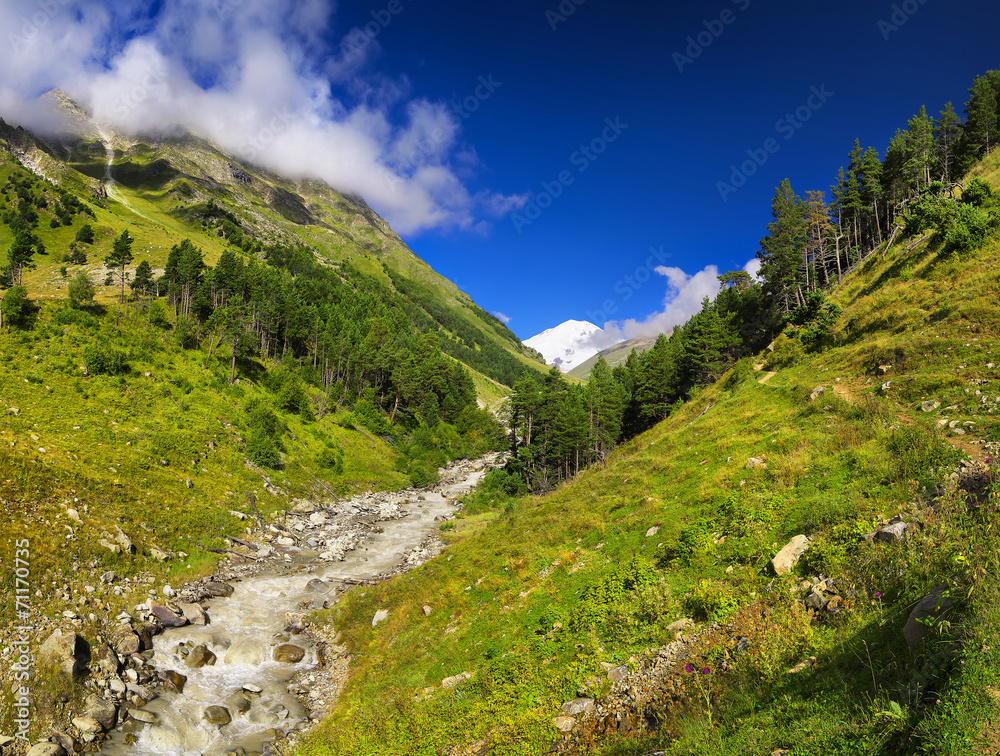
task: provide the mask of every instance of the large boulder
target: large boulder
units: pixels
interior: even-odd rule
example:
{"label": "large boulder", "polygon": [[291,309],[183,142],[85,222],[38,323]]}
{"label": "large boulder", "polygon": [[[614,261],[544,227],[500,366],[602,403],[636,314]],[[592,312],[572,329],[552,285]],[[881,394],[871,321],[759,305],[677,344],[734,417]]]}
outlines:
{"label": "large boulder", "polygon": [[791,539],[778,553],[770,562],[770,567],[776,575],[782,575],[790,573],[791,571],[811,544],[810,540],[804,535],[798,535]]}
{"label": "large boulder", "polygon": [[84,707],[81,717],[92,719],[98,722],[104,730],[110,730],[115,727],[117,720],[117,709],[115,705],[95,695],[91,695],[86,698]]}
{"label": "large boulder", "polygon": [[562,715],[566,717],[578,717],[582,715],[592,715],[596,714],[596,705],[594,699],[590,698],[578,698],[564,703],[561,708]]}
{"label": "large boulder", "polygon": [[115,630],[112,635],[113,646],[119,655],[127,657],[140,651],[140,639],[132,630],[130,626],[124,626]]}
{"label": "large boulder", "polygon": [[188,619],[178,612],[173,611],[172,609],[156,602],[150,602],[150,612],[166,627],[180,627],[188,624]]}
{"label": "large boulder", "polygon": [[106,643],[98,642],[91,647],[91,666],[105,671],[112,675],[117,675],[121,669],[121,662],[118,655],[112,647]]}
{"label": "large boulder", "polygon": [[291,644],[283,644],[276,647],[273,652],[273,660],[285,663],[296,663],[304,659],[305,651],[298,646]]}
{"label": "large boulder", "polygon": [[204,609],[197,603],[178,603],[178,606],[188,622],[193,625],[204,625],[208,624],[209,620],[208,616]]}
{"label": "large boulder", "polygon": [[182,693],[187,677],[174,670],[159,671],[158,676],[168,687],[173,689],[178,693]]}
{"label": "large boulder", "polygon": [[73,678],[78,677],[86,673],[90,658],[90,647],[85,639],[73,632],[67,632],[57,629],[49,637],[39,649],[37,657],[39,664],[44,667],[54,667],[67,676]]}
{"label": "large boulder", "polygon": [[185,663],[192,668],[200,668],[206,666],[213,666],[217,659],[216,655],[203,644],[193,648],[186,658]]}
{"label": "large boulder", "polygon": [[233,587],[227,584],[213,581],[204,585],[204,592],[208,595],[214,597],[230,597],[234,591]]}
{"label": "large boulder", "polygon": [[35,744],[28,750],[26,756],[66,756],[67,752],[62,746],[57,743],[47,742]]}
{"label": "large boulder", "polygon": [[231,715],[228,709],[222,706],[210,706],[205,709],[203,718],[211,724],[221,726],[231,723]]}
{"label": "large boulder", "polygon": [[903,629],[904,637],[909,647],[914,647],[930,632],[931,626],[930,621],[936,618],[952,606],[954,602],[947,594],[947,584],[940,583],[912,610]]}

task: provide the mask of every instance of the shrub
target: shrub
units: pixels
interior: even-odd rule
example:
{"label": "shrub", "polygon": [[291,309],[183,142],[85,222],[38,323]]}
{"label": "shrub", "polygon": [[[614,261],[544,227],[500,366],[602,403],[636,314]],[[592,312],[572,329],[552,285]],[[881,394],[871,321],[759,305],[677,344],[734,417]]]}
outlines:
{"label": "shrub", "polygon": [[27,290],[22,286],[16,286],[9,289],[6,294],[0,302],[0,310],[5,326],[17,328],[26,328],[29,324],[33,307],[27,295]]}
{"label": "shrub", "polygon": [[94,285],[87,273],[80,271],[70,282],[68,286],[68,293],[71,301],[74,306],[79,307],[89,305],[93,303],[95,291]]}
{"label": "shrub", "polygon": [[276,439],[262,428],[254,427],[250,433],[246,445],[246,455],[249,460],[258,466],[276,469],[280,468],[280,459]]}
{"label": "shrub", "polygon": [[96,341],[87,345],[84,349],[83,356],[89,375],[116,375],[125,372],[129,369],[127,354],[122,350],[112,345],[100,341]]}
{"label": "shrub", "polygon": [[719,581],[704,579],[697,586],[687,600],[688,608],[693,617],[699,618],[721,623],[731,618],[739,608],[739,602],[733,586]]}
{"label": "shrub", "polygon": [[943,252],[947,254],[953,252],[964,253],[982,246],[990,234],[996,226],[996,218],[988,211],[971,204],[961,204],[946,225]]}
{"label": "shrub", "polygon": [[328,446],[321,451],[317,461],[320,467],[333,474],[339,475],[343,473],[343,448],[339,446]]}
{"label": "shrub", "polygon": [[76,237],[76,241],[88,244],[93,244],[95,238],[93,229],[90,224],[86,224],[77,231]]}

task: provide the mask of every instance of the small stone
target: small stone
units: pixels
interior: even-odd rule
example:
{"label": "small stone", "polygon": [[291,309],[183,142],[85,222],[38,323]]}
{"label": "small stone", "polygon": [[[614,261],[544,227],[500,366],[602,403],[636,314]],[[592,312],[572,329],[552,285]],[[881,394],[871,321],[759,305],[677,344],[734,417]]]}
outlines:
{"label": "small stone", "polygon": [[150,612],[166,627],[180,627],[188,624],[188,620],[184,617],[171,609],[156,602],[150,602]]}
{"label": "small stone", "polygon": [[767,469],[767,464],[765,460],[754,457],[750,457],[744,469],[756,470],[757,469]]}
{"label": "small stone", "polygon": [[428,605],[424,604],[422,608],[422,612],[424,616],[430,616],[432,612],[432,608]]}
{"label": "small stone", "polygon": [[85,706],[81,718],[86,719],[91,719],[97,722],[102,729],[107,730],[114,728],[117,722],[117,709],[115,705],[95,695],[89,695],[85,701]]}
{"label": "small stone", "polygon": [[809,399],[812,403],[824,395],[828,389],[824,386],[819,386],[814,389],[809,396]]}
{"label": "small stone", "polygon": [[693,626],[694,622],[688,618],[682,618],[670,624],[666,628],[668,632],[677,632],[685,630]]}
{"label": "small stone", "polygon": [[245,691],[254,694],[258,694],[262,693],[262,688],[254,684],[250,683],[246,683],[241,687]]}
{"label": "small stone", "polygon": [[213,581],[205,584],[204,590],[209,596],[216,597],[228,597],[232,595],[234,591],[233,587],[227,584]]}
{"label": "small stone", "polygon": [[915,646],[931,631],[931,621],[955,604],[952,598],[945,596],[947,588],[946,584],[940,582],[911,612],[905,624],[903,631],[904,637],[909,647]]}
{"label": "small stone", "polygon": [[204,609],[198,604],[194,603],[185,603],[181,602],[177,604],[183,615],[191,625],[204,625],[208,624],[209,620],[208,616]]}
{"label": "small stone", "polygon": [[645,537],[648,538],[653,537],[657,535],[659,531],[659,526],[654,526],[649,528],[646,532]]}
{"label": "small stone", "polygon": [[37,744],[28,749],[26,756],[66,756],[67,752],[62,745],[56,743],[46,742]]}
{"label": "small stone", "polygon": [[939,401],[933,400],[935,401],[926,401],[922,402],[921,407],[922,411],[926,413],[932,412],[939,408],[941,405]]}
{"label": "small stone", "polygon": [[472,673],[468,672],[463,672],[457,675],[445,678],[441,681],[441,688],[448,689],[456,687],[472,677]]}
{"label": "small stone", "polygon": [[389,616],[389,611],[386,609],[381,609],[376,612],[372,620],[371,625],[373,628],[382,622],[386,620]]}

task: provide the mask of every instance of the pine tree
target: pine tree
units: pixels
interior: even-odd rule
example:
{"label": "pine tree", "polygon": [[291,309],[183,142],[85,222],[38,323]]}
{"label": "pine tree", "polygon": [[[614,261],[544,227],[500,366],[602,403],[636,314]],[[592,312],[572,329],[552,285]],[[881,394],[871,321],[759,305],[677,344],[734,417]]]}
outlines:
{"label": "pine tree", "polygon": [[882,217],[884,213],[883,167],[878,152],[873,148],[869,147],[864,152],[861,163],[861,178],[862,202],[865,206],[865,213],[867,217],[869,207],[872,213],[865,225],[865,230],[869,248],[873,247],[882,242]]}
{"label": "pine tree", "polygon": [[153,278],[152,268],[148,260],[143,259],[139,264],[136,269],[133,279],[130,286],[135,293],[141,295],[147,295],[156,287]]}
{"label": "pine tree", "polygon": [[958,152],[962,137],[963,129],[961,120],[955,111],[952,103],[948,102],[936,121],[934,130],[935,144],[935,163],[936,173],[941,181],[948,183],[957,178],[958,170]]}
{"label": "pine tree", "polygon": [[22,286],[22,274],[25,269],[31,269],[35,267],[32,258],[36,250],[35,239],[31,232],[26,227],[16,232],[13,242],[8,250],[7,257],[8,262],[7,275],[12,287]]}
{"label": "pine tree", "polygon": [[132,247],[134,240],[126,229],[114,240],[112,250],[105,258],[104,263],[120,279],[121,287],[121,304],[125,303],[125,286],[128,276],[126,269],[127,265],[131,263],[134,258]]}
{"label": "pine tree", "polygon": [[760,276],[763,280],[765,291],[787,312],[802,303],[800,268],[807,238],[805,206],[791,188],[790,181],[786,178],[776,190],[772,205],[772,221],[768,227],[768,235],[761,242],[757,257],[761,263]]}
{"label": "pine tree", "polygon": [[912,117],[908,123],[906,172],[909,183],[919,191],[929,186],[931,178],[931,168],[934,151],[934,129],[933,120],[927,115],[926,107],[922,106],[918,114]]}
{"label": "pine tree", "polygon": [[965,107],[965,113],[967,117],[966,130],[967,141],[970,148],[970,158],[978,159],[989,153],[997,144],[998,123],[997,108],[998,110],[997,92],[987,76],[976,77],[973,87],[969,89],[970,98]]}

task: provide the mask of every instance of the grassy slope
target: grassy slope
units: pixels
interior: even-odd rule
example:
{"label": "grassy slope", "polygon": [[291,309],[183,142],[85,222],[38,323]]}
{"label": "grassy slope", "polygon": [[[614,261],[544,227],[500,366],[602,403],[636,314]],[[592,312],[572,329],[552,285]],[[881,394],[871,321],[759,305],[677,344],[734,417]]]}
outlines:
{"label": "grassy slope", "polygon": [[[663,747],[668,753],[735,754],[790,749],[793,754],[984,753],[985,722],[1000,713],[992,691],[1000,685],[1000,655],[994,644],[1000,621],[995,585],[984,578],[998,567],[992,509],[970,512],[942,481],[960,458],[990,456],[976,441],[1000,439],[1000,255],[998,241],[965,259],[942,260],[926,242],[873,258],[834,295],[845,310],[836,328],[836,347],[822,354],[802,354],[784,337],[771,361],[778,374],[762,386],[747,365],[698,396],[663,424],[619,449],[604,470],[590,470],[552,494],[460,519],[449,554],[398,580],[350,596],[330,616],[355,652],[353,680],[334,717],[299,750],[302,754],[445,753],[449,747],[486,742],[493,753],[540,753],[559,739],[552,717],[605,662],[623,663],[673,639],[664,627],[682,615],[732,622],[691,660],[714,671],[671,708],[660,707],[660,734],[605,736],[593,752],[632,755]],[[939,581],[950,579],[960,605],[922,646],[908,651],[900,631],[912,607]],[[841,614],[813,619],[803,611],[797,581],[822,572],[836,579],[844,602]],[[797,574],[773,581],[764,568],[781,544],[800,532],[816,540]],[[658,566],[660,589],[614,594],[614,571],[634,560]],[[919,526],[903,544],[859,547],[858,536],[898,513]],[[452,691],[437,688],[443,677],[475,671],[474,680]],[[976,423],[965,437],[936,427],[940,418]],[[785,671],[811,655],[818,659],[811,671],[791,677]],[[584,612],[602,618],[593,632],[575,628]],[[738,634],[750,638],[750,651],[737,657],[730,641]],[[390,621],[373,630],[369,618],[379,608],[390,608]],[[766,470],[744,469],[751,455],[767,459]],[[932,398],[942,402],[939,411],[924,414],[919,403]],[[831,389],[815,403],[807,399],[819,384]],[[413,699],[428,685],[436,688],[427,701]],[[921,500],[937,502],[936,510],[916,507]]]}
{"label": "grassy slope", "polygon": [[637,337],[608,348],[569,371],[569,375],[585,381],[589,379],[591,372],[602,355],[611,368],[625,363],[632,351],[636,350],[640,354],[652,348],[656,341],[656,337]]}

